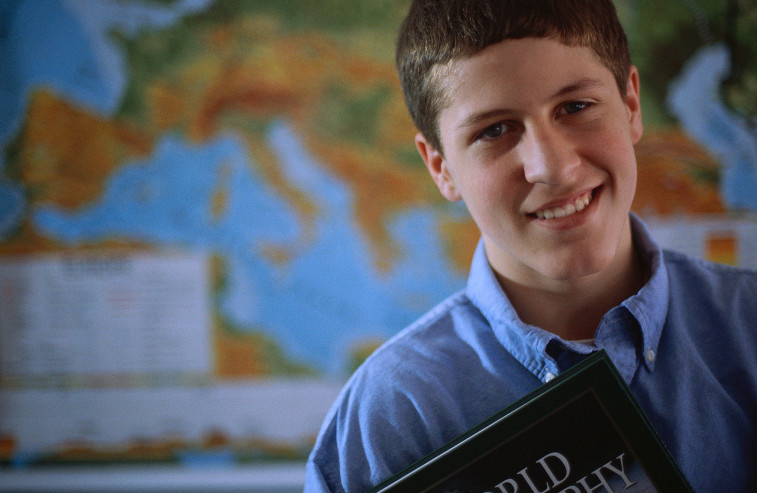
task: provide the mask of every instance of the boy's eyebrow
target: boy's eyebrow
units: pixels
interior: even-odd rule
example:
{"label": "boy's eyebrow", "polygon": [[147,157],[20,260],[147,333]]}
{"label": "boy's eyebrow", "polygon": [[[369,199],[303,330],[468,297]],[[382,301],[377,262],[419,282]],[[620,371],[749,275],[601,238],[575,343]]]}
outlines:
{"label": "boy's eyebrow", "polygon": [[600,79],[588,78],[583,78],[558,90],[555,94],[553,94],[550,100],[557,99],[575,91],[582,90],[605,85]]}
{"label": "boy's eyebrow", "polygon": [[457,128],[462,130],[468,128],[477,126],[481,122],[502,114],[507,113],[507,110],[501,109],[496,109],[473,114],[464,119],[457,127]]}
{"label": "boy's eyebrow", "polygon": [[[548,101],[558,99],[576,91],[588,89],[605,85],[601,80],[587,77],[578,80],[566,86],[561,88],[548,98]],[[506,109],[499,108],[472,114],[461,121],[457,128],[463,129],[475,126],[480,122],[508,112]]]}

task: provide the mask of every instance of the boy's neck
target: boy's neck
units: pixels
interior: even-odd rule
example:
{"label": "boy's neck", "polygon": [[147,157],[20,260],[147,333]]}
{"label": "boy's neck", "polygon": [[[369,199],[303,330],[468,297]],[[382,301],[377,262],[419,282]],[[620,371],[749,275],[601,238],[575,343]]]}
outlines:
{"label": "boy's neck", "polygon": [[554,283],[549,288],[529,286],[515,283],[503,276],[498,276],[501,284],[521,320],[555,334],[566,340],[592,339],[601,320],[608,311],[639,291],[647,280],[647,266],[634,247],[629,228],[626,239],[619,247],[615,260],[603,271],[585,278]]}

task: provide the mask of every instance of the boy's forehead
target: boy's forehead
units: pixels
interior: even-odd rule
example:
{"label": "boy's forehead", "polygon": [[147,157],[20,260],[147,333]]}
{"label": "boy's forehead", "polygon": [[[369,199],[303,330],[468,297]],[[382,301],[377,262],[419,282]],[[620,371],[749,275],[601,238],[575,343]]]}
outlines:
{"label": "boy's forehead", "polygon": [[503,102],[510,100],[514,103],[524,104],[533,98],[548,97],[580,82],[585,88],[587,80],[592,80],[612,88],[616,87],[613,75],[591,48],[583,46],[569,46],[550,38],[524,38],[506,40],[489,46],[470,57],[451,61],[445,65],[437,67],[435,75],[444,96],[445,109],[460,104],[487,104],[492,97]]}

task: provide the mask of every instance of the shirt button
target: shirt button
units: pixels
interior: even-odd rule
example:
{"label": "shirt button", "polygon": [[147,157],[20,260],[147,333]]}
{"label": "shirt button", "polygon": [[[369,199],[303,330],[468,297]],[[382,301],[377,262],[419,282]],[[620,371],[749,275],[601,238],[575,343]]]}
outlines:
{"label": "shirt button", "polygon": [[544,380],[546,384],[548,382],[549,382],[555,378],[556,378],[556,375],[554,373],[548,372],[545,376]]}
{"label": "shirt button", "polygon": [[646,352],[646,358],[649,363],[651,363],[655,361],[656,357],[654,350],[650,349],[649,348]]}

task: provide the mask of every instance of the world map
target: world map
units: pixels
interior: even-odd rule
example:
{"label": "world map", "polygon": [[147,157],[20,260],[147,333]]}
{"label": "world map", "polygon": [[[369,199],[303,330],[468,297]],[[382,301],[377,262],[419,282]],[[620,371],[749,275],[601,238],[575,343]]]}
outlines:
{"label": "world map", "polygon": [[[233,461],[253,462],[262,458],[304,458],[325,412],[345,378],[380,344],[450,294],[464,287],[468,265],[479,236],[463,205],[443,201],[413,148],[414,127],[407,115],[392,61],[394,37],[409,2],[392,0],[279,2],[15,0],[0,5],[0,86],[0,391],[7,406],[0,418],[0,459],[3,465],[111,461],[132,458],[184,462],[212,450]],[[757,208],[756,69],[754,62],[757,13],[744,2],[731,31],[719,2],[617,1],[642,76],[646,134],[637,148],[640,183],[633,209],[659,227],[660,237],[676,237],[666,220],[693,215],[731,219]],[[731,235],[708,237],[709,257],[739,264],[752,261],[736,255]],[[49,394],[64,400],[75,394],[86,398],[65,405],[77,418],[55,421]],[[102,409],[123,398],[118,426],[103,415]],[[146,407],[157,417],[148,425],[133,418]],[[750,241],[754,221],[747,221],[741,249]],[[32,407],[45,410],[30,420],[26,411]]]}

